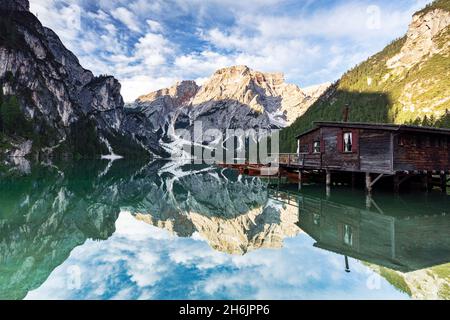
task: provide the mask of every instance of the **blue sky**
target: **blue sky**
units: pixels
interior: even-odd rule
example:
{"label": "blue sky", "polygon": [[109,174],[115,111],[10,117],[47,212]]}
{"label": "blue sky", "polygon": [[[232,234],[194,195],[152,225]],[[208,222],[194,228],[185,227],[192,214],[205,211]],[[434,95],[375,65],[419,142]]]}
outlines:
{"label": "blue sky", "polygon": [[197,233],[191,238],[179,238],[166,231],[138,221],[127,213],[122,213],[116,223],[116,232],[109,240],[100,242],[89,240],[82,246],[74,249],[69,257],[62,265],[55,269],[43,285],[27,294],[28,299],[194,299],[408,299],[407,295],[397,290],[383,278],[356,260],[350,259],[351,273],[344,272],[344,257],[324,250],[313,247],[314,241],[309,236],[303,233],[294,238],[284,240],[284,249],[261,249],[251,252],[244,256],[230,255],[212,250],[206,241]]}
{"label": "blue sky", "polygon": [[37,14],[42,23],[57,32],[66,46],[78,56],[82,65],[97,74],[112,74],[122,82],[122,93],[126,101],[131,101],[141,95],[160,88],[171,86],[178,80],[193,79],[201,83],[217,69],[241,63],[260,71],[285,73],[287,81],[304,87],[336,80],[348,69],[380,50],[388,43],[406,32],[413,13],[427,4],[429,0],[371,1],[309,0],[208,0],[96,0],[30,0],[32,13]]}

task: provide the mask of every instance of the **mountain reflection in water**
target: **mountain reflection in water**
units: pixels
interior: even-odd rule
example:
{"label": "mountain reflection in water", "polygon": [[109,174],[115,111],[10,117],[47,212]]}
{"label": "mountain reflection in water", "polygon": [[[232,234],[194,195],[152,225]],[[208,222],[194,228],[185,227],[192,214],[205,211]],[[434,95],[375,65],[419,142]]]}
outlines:
{"label": "mountain reflection in water", "polygon": [[[166,162],[141,163],[121,160],[111,163],[100,161],[85,161],[72,163],[37,165],[22,162],[0,167],[0,298],[13,299],[32,298],[89,299],[201,299],[208,298],[225,299],[244,298],[291,299],[428,298],[449,298],[450,246],[448,236],[450,225],[448,196],[439,195],[403,196],[378,195],[368,200],[363,193],[335,189],[329,198],[316,187],[307,187],[300,193],[285,187],[278,188],[261,179],[240,176],[233,170]],[[344,256],[348,257],[350,273],[345,273]]]}

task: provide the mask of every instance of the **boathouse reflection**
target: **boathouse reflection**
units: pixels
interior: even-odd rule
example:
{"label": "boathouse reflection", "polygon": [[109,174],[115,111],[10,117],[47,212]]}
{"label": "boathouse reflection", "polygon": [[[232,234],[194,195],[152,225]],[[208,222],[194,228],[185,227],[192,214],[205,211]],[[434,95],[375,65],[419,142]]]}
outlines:
{"label": "boathouse reflection", "polygon": [[316,241],[315,246],[330,251],[370,263],[403,272],[408,272],[423,269],[450,262],[450,240],[448,236],[450,228],[450,196],[440,195],[424,195],[404,196],[380,195],[375,198],[367,198],[361,193],[352,193],[347,190],[341,191],[335,190],[329,198],[315,190],[307,190],[300,193],[292,193],[271,189],[271,196],[290,204],[298,206],[299,214],[298,226]]}

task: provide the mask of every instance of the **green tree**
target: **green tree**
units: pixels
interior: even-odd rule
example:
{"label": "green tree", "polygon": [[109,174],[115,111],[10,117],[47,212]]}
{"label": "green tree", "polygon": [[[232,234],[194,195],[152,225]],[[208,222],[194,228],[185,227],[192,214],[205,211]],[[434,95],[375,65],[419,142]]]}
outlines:
{"label": "green tree", "polygon": [[442,128],[446,128],[450,129],[450,111],[447,109],[444,115],[436,122],[436,126]]}
{"label": "green tree", "polygon": [[430,121],[430,120],[427,115],[425,115],[422,121],[422,125],[421,123],[422,126],[427,126],[425,127],[431,126]]}
{"label": "green tree", "polygon": [[420,124],[421,126],[422,121],[420,117],[418,117],[414,120],[413,125],[419,126]]}
{"label": "green tree", "polygon": [[1,85],[0,88],[0,133],[4,132],[3,131],[3,124],[2,115],[3,99],[3,89]]}
{"label": "green tree", "polygon": [[8,134],[17,133],[17,131],[21,126],[20,122],[22,114],[20,109],[20,105],[18,100],[16,96],[12,96],[3,100],[0,113],[2,121],[2,128],[3,132]]}
{"label": "green tree", "polygon": [[18,135],[29,138],[33,135],[33,129],[31,123],[26,118],[22,112],[19,100],[16,96],[3,96],[1,100],[0,109],[0,124],[1,132],[6,135]]}

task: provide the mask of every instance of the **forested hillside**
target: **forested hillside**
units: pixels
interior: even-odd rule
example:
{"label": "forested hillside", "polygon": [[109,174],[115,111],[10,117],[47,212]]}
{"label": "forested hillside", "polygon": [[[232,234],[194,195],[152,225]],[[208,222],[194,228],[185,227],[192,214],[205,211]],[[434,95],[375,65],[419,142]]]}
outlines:
{"label": "forested hillside", "polygon": [[295,152],[296,148],[295,136],[312,127],[314,121],[341,121],[343,117],[343,110],[347,105],[350,109],[349,116],[349,121],[383,123],[412,124],[450,128],[450,0],[438,0],[415,14],[407,35],[394,41],[383,50],[344,74],[310,109],[291,126],[281,132],[281,152]]}

